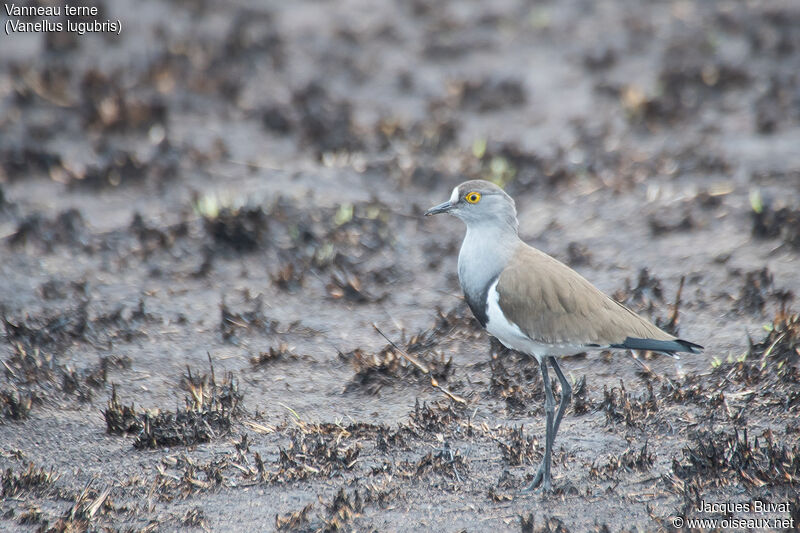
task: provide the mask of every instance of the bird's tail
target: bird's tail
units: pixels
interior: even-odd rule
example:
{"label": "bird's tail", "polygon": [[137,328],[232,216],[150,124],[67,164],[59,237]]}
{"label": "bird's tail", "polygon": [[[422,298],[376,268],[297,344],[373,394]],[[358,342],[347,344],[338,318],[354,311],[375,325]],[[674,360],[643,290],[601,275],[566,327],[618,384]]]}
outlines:
{"label": "bird's tail", "polygon": [[686,352],[696,354],[701,353],[704,348],[703,346],[680,339],[666,341],[662,340],[649,339],[628,337],[623,343],[613,345],[610,347],[624,349],[656,351],[670,354],[678,352]]}

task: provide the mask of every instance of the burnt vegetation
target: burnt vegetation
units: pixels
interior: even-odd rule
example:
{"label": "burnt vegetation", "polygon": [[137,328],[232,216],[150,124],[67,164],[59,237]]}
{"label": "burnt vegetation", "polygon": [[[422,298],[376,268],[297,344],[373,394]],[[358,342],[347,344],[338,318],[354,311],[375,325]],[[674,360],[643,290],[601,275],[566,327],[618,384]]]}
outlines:
{"label": "burnt vegetation", "polygon": [[751,344],[747,352],[736,360],[722,363],[714,370],[713,377],[718,378],[717,391],[733,392],[744,387],[749,390],[756,386],[763,401],[759,403],[760,409],[790,411],[800,404],[800,353],[800,316],[795,313],[780,312],[767,328],[767,334],[761,341]]}
{"label": "burnt vegetation", "polygon": [[538,412],[544,399],[544,388],[538,363],[530,356],[506,349],[493,339],[492,359],[489,364],[491,373],[488,393],[505,401],[507,411],[524,411],[532,409]]}
{"label": "burnt vegetation", "polygon": [[[800,13],[794,3],[611,3],[598,12],[570,4],[415,2],[384,3],[365,18],[346,5],[225,6],[204,2],[144,3],[135,29],[95,40],[57,31],[18,41],[0,64],[0,529],[61,532],[220,529],[220,516],[240,516],[246,530],[272,523],[280,531],[335,531],[447,526],[547,532],[670,528],[673,516],[691,516],[700,499],[789,501],[799,522],[800,320],[792,309],[800,244],[799,173],[790,153],[799,121]],[[420,215],[464,179],[491,179],[517,199],[523,238],[588,271],[587,278],[613,284],[622,268],[646,264],[614,296],[661,327],[707,346],[706,352],[675,361],[652,354],[577,355],[562,364],[574,391],[554,449],[554,496],[522,495],[544,452],[543,382],[535,359],[492,345],[459,296],[455,267],[461,229]],[[174,369],[175,358],[206,352],[236,373]],[[132,61],[126,51],[142,37],[152,44]],[[241,512],[255,502],[270,511],[266,516]],[[367,349],[362,339],[385,332],[387,338]],[[103,16],[115,5],[99,1]]]}
{"label": "burnt vegetation", "polygon": [[460,334],[472,335],[477,331],[471,318],[466,316],[462,305],[445,313],[440,310],[434,325],[396,343],[391,341],[376,353],[367,353],[359,348],[347,353],[340,353],[340,358],[352,364],[355,374],[344,391],[363,390],[370,394],[378,394],[385,386],[400,382],[432,380],[446,382],[452,379],[454,370],[452,357],[445,357],[444,352],[438,349],[440,344],[449,340],[453,335]]}
{"label": "burnt vegetation", "polygon": [[770,203],[763,203],[759,200],[754,206],[751,214],[752,220],[752,233],[754,237],[762,239],[779,239],[788,246],[796,250],[800,250],[800,209],[795,209],[791,207],[775,207]]}
{"label": "burnt vegetation", "polygon": [[773,433],[767,429],[759,437],[749,438],[747,430],[737,430],[730,432],[722,431],[698,433],[691,444],[683,449],[683,460],[673,460],[672,470],[675,476],[669,479],[675,490],[687,492],[701,490],[708,486],[724,486],[731,483],[740,483],[752,488],[768,486],[777,488],[786,487],[797,489],[800,484],[800,450],[796,444],[783,444],[776,442]]}
{"label": "burnt vegetation", "polygon": [[599,407],[605,414],[607,424],[614,424],[623,423],[629,427],[646,424],[649,418],[659,410],[659,402],[655,395],[652,385],[648,380],[645,391],[638,394],[631,393],[626,390],[624,383],[620,381],[619,387],[604,388],[602,402]]}
{"label": "burnt vegetation", "polygon": [[268,476],[268,480],[273,483],[284,483],[307,479],[311,477],[330,477],[342,471],[353,469],[360,452],[360,448],[357,443],[351,443],[341,437],[341,433],[335,433],[323,427],[317,428],[303,428],[295,429],[291,434],[289,447],[280,449],[276,472]]}
{"label": "burnt vegetation", "polygon": [[212,363],[210,374],[193,375],[190,368],[181,381],[188,394],[185,398],[185,407],[176,411],[144,410],[137,412],[133,404],[126,406],[119,401],[115,387],[112,387],[112,394],[104,413],[107,432],[111,434],[130,434],[135,436],[133,446],[138,449],[193,445],[206,442],[229,433],[232,428],[233,419],[240,411],[240,402],[242,395],[239,391],[237,382],[231,372],[221,383],[217,383]]}
{"label": "burnt vegetation", "polygon": [[616,480],[619,472],[629,473],[634,472],[647,472],[653,465],[655,460],[655,456],[648,447],[647,440],[638,450],[634,448],[630,448],[621,454],[610,456],[604,465],[593,464],[589,472],[589,476],[594,479],[609,480]]}
{"label": "burnt vegetation", "polygon": [[537,440],[531,435],[525,436],[523,426],[509,430],[507,440],[498,440],[497,444],[501,452],[504,461],[510,466],[535,465],[542,458],[542,450]]}

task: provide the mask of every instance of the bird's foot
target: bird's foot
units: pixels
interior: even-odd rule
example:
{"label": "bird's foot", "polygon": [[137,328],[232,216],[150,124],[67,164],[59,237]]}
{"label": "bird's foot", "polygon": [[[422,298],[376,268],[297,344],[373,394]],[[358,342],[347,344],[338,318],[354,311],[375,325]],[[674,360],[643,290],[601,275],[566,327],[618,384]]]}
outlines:
{"label": "bird's foot", "polygon": [[548,493],[552,492],[551,476],[546,473],[544,463],[542,463],[539,468],[532,482],[520,491],[523,494],[531,493],[535,491],[543,493]]}

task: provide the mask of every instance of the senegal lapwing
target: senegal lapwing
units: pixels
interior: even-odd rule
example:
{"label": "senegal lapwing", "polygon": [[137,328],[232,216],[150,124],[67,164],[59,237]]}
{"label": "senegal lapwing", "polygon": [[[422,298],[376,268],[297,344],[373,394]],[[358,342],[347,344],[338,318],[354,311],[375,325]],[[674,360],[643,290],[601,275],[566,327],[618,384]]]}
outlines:
{"label": "senegal lapwing", "polygon": [[[546,433],[544,458],[532,482],[525,491],[541,486],[543,491],[551,491],[551,459],[553,443],[565,410],[571,398],[571,387],[560,368],[556,358],[592,350],[621,349],[648,350],[673,354],[677,352],[700,353],[702,346],[674,337],[607,296],[574,270],[546,254],[526,244],[518,237],[518,222],[514,200],[499,187],[486,180],[466,181],[454,189],[449,200],[428,210],[425,215],[448,213],[461,219],[466,225],[466,233],[458,256],[458,277],[466,300],[475,317],[487,331],[507,347],[535,357],[540,366],[545,392]],[[561,385],[561,398],[557,413],[547,367],[549,362]]]}

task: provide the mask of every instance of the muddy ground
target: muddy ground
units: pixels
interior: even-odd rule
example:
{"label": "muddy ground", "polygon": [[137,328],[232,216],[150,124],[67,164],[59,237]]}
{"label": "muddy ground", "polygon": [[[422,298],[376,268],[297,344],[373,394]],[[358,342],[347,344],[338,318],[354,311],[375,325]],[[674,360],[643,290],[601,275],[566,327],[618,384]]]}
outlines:
{"label": "muddy ground", "polygon": [[[0,488],[0,530],[175,530],[579,531],[672,530],[674,518],[723,516],[696,511],[698,501],[786,503],[791,508],[771,515],[800,521],[800,329],[795,298],[800,286],[800,9],[796,2],[456,2],[131,2],[102,0],[98,19],[122,20],[122,35],[22,34],[0,36]],[[553,495],[520,494],[543,454],[543,388],[535,362],[494,346],[465,309],[454,272],[463,227],[456,219],[420,217],[463,179],[480,177],[502,183],[516,199],[525,240],[568,263],[601,288],[707,351],[677,360],[652,354],[604,353],[566,358],[561,365],[578,391],[556,441]]]}

